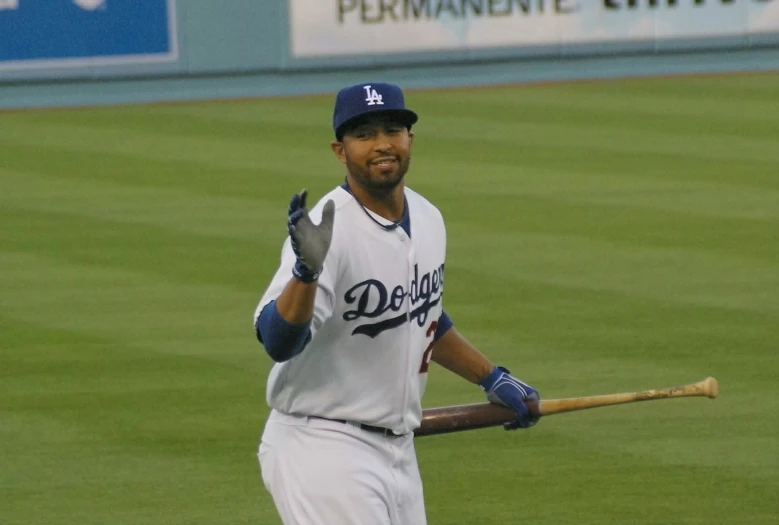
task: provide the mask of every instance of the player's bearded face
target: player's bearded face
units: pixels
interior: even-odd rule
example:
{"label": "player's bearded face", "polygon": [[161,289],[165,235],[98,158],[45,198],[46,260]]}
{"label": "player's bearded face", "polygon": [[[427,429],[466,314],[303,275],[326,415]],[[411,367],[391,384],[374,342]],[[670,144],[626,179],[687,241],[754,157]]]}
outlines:
{"label": "player's bearded face", "polygon": [[404,124],[388,120],[370,122],[356,127],[345,136],[343,142],[343,153],[346,166],[352,177],[369,192],[389,192],[400,184],[409,168],[410,162],[410,152],[413,136]]}

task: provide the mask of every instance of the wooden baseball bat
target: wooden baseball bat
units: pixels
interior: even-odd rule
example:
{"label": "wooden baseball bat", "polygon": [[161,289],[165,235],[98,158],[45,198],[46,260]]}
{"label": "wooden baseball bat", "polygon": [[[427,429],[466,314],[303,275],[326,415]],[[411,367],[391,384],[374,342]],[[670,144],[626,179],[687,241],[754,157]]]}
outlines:
{"label": "wooden baseball bat", "polygon": [[[649,390],[641,392],[621,393],[581,397],[542,400],[537,403],[529,403],[528,408],[539,417],[568,412],[606,406],[644,401],[682,397],[701,397],[716,398],[718,394],[718,383],[715,378],[709,377],[699,382],[656,390]],[[516,420],[516,413],[511,409],[504,406],[490,403],[478,403],[474,404],[424,409],[421,425],[415,432],[415,437],[419,437],[447,433],[497,426]]]}

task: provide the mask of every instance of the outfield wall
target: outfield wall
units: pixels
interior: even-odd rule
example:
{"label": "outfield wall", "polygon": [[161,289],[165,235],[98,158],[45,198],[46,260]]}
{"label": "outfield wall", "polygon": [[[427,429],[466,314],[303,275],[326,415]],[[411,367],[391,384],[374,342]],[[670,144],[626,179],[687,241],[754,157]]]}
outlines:
{"label": "outfield wall", "polygon": [[660,74],[675,74],[779,69],[779,0],[132,0],[0,0],[0,107],[41,106],[330,92],[345,83],[376,78],[395,80],[410,88]]}

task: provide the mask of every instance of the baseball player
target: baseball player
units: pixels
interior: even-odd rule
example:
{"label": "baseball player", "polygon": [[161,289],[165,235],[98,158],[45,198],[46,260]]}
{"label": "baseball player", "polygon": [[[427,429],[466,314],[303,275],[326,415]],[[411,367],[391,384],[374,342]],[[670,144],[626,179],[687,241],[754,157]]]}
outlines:
{"label": "baseball player", "polygon": [[514,408],[518,419],[505,429],[528,428],[537,422],[526,407],[525,400],[539,400],[538,392],[488,360],[459,333],[442,307],[446,245],[445,225],[439,209],[403,183],[409,167],[417,114],[406,107],[400,87],[386,82],[347,86],[336,95],[331,149],[346,169],[346,180],[308,210],[306,190],[292,197],[288,213],[288,237],[283,245],[280,265],[256,309],[254,318],[257,337],[275,363],[267,381],[267,401],[272,409],[264,430],[258,453],[263,480],[285,525],[421,525],[426,523],[422,487],[412,434],[420,424],[428,367],[431,360],[482,388],[490,401]]}

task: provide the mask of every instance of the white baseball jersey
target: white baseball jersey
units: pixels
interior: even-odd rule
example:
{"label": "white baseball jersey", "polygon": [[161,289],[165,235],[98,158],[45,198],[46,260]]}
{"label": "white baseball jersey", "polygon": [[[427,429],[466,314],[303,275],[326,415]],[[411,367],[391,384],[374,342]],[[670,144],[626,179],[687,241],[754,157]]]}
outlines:
{"label": "white baseball jersey", "polygon": [[[267,403],[281,413],[349,420],[392,429],[396,433],[410,433],[419,426],[422,414],[421,399],[424,392],[433,339],[442,308],[446,238],[444,222],[440,211],[422,196],[406,187],[405,194],[410,221],[410,238],[401,227],[385,230],[375,222],[391,223],[367,210],[342,186],[325,195],[310,211],[312,222],[319,224],[324,203],[332,198],[336,207],[332,242],[319,279],[311,328],[312,338],[302,353],[285,362],[275,364],[269,376],[267,388]],[[264,307],[280,295],[291,276],[296,258],[288,237],[283,246],[280,266],[255,312],[255,321]]]}

